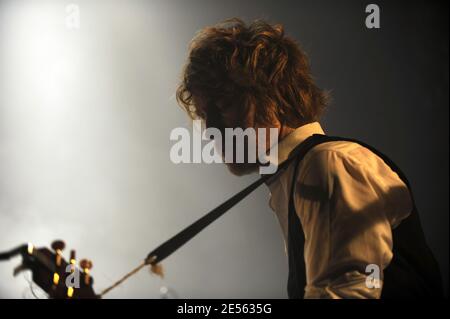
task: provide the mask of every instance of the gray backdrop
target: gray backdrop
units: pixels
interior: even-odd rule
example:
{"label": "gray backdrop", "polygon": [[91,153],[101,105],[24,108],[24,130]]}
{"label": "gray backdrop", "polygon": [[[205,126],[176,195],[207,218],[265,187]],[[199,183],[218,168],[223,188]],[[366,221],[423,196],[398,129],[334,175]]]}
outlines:
{"label": "gray backdrop", "polygon": [[[390,155],[408,175],[414,190],[428,240],[439,261],[448,287],[449,218],[448,214],[448,9],[446,4],[437,2],[373,1],[381,7],[381,30],[365,29],[365,1],[167,1],[0,1],[0,251],[30,240],[37,245],[47,245],[55,238],[65,239],[69,247],[77,249],[78,256],[92,258],[97,291],[103,289],[139,262],[149,251],[258,176],[232,177],[222,165],[191,164],[175,165],[169,161],[170,131],[176,127],[190,125],[185,115],[176,105],[174,92],[186,53],[187,44],[197,29],[236,15],[246,20],[263,18],[284,24],[287,32],[298,40],[310,56],[313,71],[320,86],[332,90],[333,102],[323,120],[327,133],[361,139]],[[179,297],[255,297],[286,298],[287,264],[280,230],[274,215],[268,207],[268,190],[264,186],[164,262],[166,277],[162,280],[144,271],[109,294],[110,298],[158,298],[160,286],[169,286]],[[0,298],[31,298],[26,274],[13,279],[12,270],[19,260],[0,264]],[[73,30],[65,27],[65,5],[75,3],[80,7],[80,28]]]}

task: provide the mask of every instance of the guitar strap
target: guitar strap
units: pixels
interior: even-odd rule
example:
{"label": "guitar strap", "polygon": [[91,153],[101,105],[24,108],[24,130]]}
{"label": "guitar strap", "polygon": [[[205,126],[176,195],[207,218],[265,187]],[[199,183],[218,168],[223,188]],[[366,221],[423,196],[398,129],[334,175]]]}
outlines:
{"label": "guitar strap", "polygon": [[315,134],[298,145],[290,154],[287,160],[286,160],[279,165],[276,173],[263,175],[263,176],[241,191],[217,207],[212,210],[202,217],[165,242],[149,253],[145,260],[145,264],[155,265],[170,255],[194,237],[205,228],[220,217],[225,213],[250,194],[261,185],[265,182],[275,178],[281,174],[298,154],[304,153],[315,144],[313,137],[318,134]]}

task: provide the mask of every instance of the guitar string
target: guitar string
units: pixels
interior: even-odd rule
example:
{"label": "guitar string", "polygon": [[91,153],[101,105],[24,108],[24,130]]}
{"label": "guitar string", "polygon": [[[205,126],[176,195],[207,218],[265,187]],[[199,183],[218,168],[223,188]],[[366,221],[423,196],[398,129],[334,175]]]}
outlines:
{"label": "guitar string", "polygon": [[23,276],[23,277],[27,282],[29,286],[29,291],[30,289],[31,293],[35,299],[41,299],[36,293],[34,289],[34,285],[32,279],[29,279],[26,275],[25,273]]}
{"label": "guitar string", "polygon": [[113,284],[107,288],[102,291],[99,295],[101,297],[102,297],[107,293],[121,284],[126,280],[137,273],[138,272],[144,267],[148,265],[145,261],[129,272]]}

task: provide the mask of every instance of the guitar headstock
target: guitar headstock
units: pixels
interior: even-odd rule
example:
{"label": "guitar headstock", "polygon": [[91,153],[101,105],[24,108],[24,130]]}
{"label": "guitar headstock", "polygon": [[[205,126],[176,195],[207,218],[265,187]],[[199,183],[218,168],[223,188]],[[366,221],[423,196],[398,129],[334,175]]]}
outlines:
{"label": "guitar headstock", "polygon": [[60,240],[55,240],[51,246],[51,250],[47,248],[37,248],[32,244],[23,245],[10,252],[20,253],[22,257],[22,264],[15,268],[14,275],[24,270],[31,270],[32,274],[32,281],[48,294],[49,298],[56,299],[79,299],[100,298],[93,290],[93,279],[90,273],[93,263],[89,260],[84,259],[77,265],[75,257],[75,251],[71,249],[69,263],[63,258],[62,253],[65,247],[65,243]]}

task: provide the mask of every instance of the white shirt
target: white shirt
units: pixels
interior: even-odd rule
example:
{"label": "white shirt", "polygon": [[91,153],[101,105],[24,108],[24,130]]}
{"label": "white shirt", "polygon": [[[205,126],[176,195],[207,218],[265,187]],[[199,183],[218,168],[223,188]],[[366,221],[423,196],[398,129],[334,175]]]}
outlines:
{"label": "white shirt", "polygon": [[[304,253],[307,285],[305,289],[305,298],[380,298],[382,285],[382,272],[389,264],[393,256],[392,249],[392,230],[412,211],[412,203],[407,187],[382,159],[366,148],[356,143],[343,141],[321,143],[309,151],[299,165],[295,189],[295,209],[300,220],[305,237]],[[286,243],[288,228],[288,207],[294,164],[290,164],[286,171],[268,184],[271,194],[270,205],[277,215]],[[300,127],[283,139],[278,146],[278,158],[280,163],[286,160],[293,148],[313,134],[324,134],[319,122],[315,122]],[[366,268],[370,263],[379,266],[381,288],[370,288],[366,283]]]}

